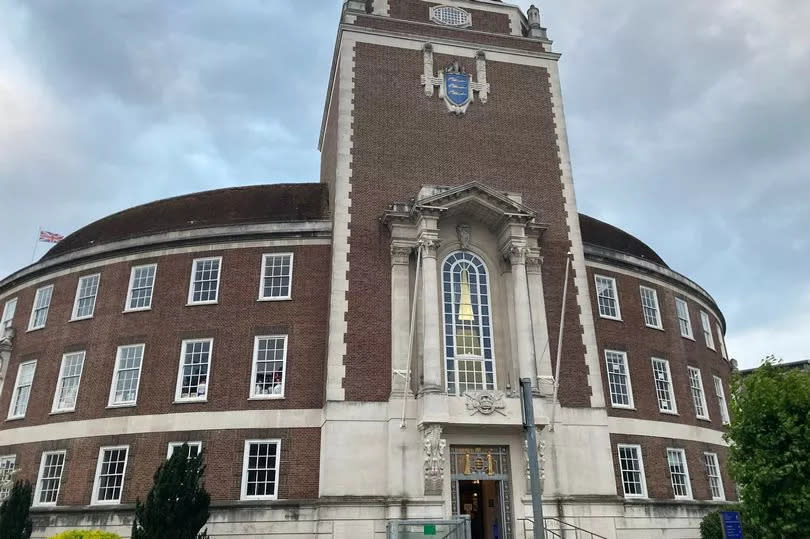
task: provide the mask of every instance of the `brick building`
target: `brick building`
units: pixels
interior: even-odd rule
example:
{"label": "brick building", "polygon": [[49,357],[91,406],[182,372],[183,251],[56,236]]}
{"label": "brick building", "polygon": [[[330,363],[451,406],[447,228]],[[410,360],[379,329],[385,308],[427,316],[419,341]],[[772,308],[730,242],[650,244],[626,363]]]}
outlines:
{"label": "brick building", "polygon": [[610,538],[697,537],[700,518],[713,506],[736,497],[727,471],[724,431],[730,364],[724,343],[725,321],[713,298],[700,286],[672,269],[646,244],[613,226],[577,213],[557,62],[536,9],[527,12],[495,0],[349,0],[342,12],[320,137],[321,183],[243,187],[194,194],[131,208],[86,226],[69,236],[36,263],[0,281],[2,384],[0,409],[9,411],[0,429],[0,471],[35,482],[35,538],[76,526],[102,527],[128,535],[134,501],[146,495],[155,469],[177,443],[187,442],[206,454],[213,509],[208,532],[215,537],[380,537],[389,519],[473,516],[474,537],[521,538],[531,510],[518,390],[519,378],[531,378],[544,475],[545,513]]}

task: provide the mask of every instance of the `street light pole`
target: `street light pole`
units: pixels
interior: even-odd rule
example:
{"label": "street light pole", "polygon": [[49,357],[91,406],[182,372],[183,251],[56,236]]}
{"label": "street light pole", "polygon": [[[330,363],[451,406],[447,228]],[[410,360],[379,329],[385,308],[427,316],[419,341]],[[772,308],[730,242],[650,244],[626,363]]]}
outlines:
{"label": "street light pole", "polygon": [[542,509],[542,490],[537,449],[537,439],[534,416],[531,378],[524,378],[520,380],[523,412],[523,424],[529,462],[530,482],[534,522],[533,529],[534,539],[545,539],[544,519]]}

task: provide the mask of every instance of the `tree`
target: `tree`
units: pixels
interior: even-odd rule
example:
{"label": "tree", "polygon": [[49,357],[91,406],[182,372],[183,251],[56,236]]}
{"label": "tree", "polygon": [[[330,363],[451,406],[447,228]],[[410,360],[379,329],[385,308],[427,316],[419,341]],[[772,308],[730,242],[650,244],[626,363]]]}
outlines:
{"label": "tree", "polygon": [[8,497],[0,507],[0,539],[28,539],[32,531],[32,522],[29,513],[33,498],[31,484],[27,481],[16,481],[13,486]]}
{"label": "tree", "polygon": [[756,537],[779,539],[805,538],[810,527],[810,372],[785,368],[771,355],[753,372],[735,380],[732,396],[733,419],[726,435],[730,443],[729,456],[731,473],[739,487],[747,528],[757,529]]}
{"label": "tree", "polygon": [[171,457],[157,469],[154,475],[154,485],[148,494],[145,504],[137,500],[132,530],[132,539],[193,539],[206,536],[206,532],[199,533],[209,518],[210,495],[206,492],[202,478],[205,470],[202,452],[195,456],[189,456],[189,446],[184,444],[176,449]]}

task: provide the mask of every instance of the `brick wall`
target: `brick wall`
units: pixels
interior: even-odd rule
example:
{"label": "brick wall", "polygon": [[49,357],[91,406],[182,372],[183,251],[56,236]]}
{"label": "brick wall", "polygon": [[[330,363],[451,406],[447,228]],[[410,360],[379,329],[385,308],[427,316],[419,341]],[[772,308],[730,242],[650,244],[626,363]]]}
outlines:
{"label": "brick wall", "polygon": [[[390,0],[389,16],[393,18],[426,23],[430,23],[430,8],[442,4],[425,2],[422,0]],[[463,9],[472,15],[472,25],[470,29],[486,32],[506,34],[511,33],[509,14],[470,9],[466,5]]]}
{"label": "brick wall", "polygon": [[153,473],[166,458],[169,442],[202,442],[206,466],[206,487],[213,501],[231,501],[240,499],[244,446],[245,441],[252,439],[281,439],[281,444],[278,493],[278,499],[313,499],[318,497],[318,480],[320,457],[320,428],[301,428],[297,429],[261,429],[139,434],[70,439],[15,446],[0,447],[0,455],[16,455],[16,465],[20,470],[18,478],[36,483],[42,451],[67,451],[57,506],[78,506],[90,504],[99,450],[102,446],[129,445],[129,451],[121,503],[134,503],[136,499],[144,500],[153,483]]}
{"label": "brick wall", "polygon": [[[249,409],[318,408],[323,406],[326,329],[329,283],[328,273],[330,254],[329,246],[306,246],[291,248],[261,248],[218,250],[138,260],[135,264],[158,263],[152,310],[123,314],[132,263],[116,263],[89,271],[73,273],[42,284],[55,284],[46,328],[26,333],[36,286],[21,290],[14,322],[17,331],[4,393],[0,398],[0,413],[7,413],[19,363],[32,358],[38,361],[26,418],[2,423],[4,429],[49,423],[126,415]],[[248,401],[254,336],[285,331],[289,336],[284,400]],[[173,404],[182,339],[213,337],[208,403]],[[118,345],[145,342],[145,348],[137,406],[106,410]],[[262,252],[295,252],[292,301],[257,302]],[[75,413],[50,415],[63,352],[79,349],[87,350]],[[193,258],[222,255],[219,303],[214,305],[186,306]],[[100,271],[101,275],[94,318],[88,320],[69,322],[79,276]]]}
{"label": "brick wall", "polygon": [[667,454],[667,448],[681,449],[685,451],[693,498],[697,500],[711,500],[712,498],[703,457],[703,452],[715,452],[718,458],[726,500],[731,501],[737,500],[735,487],[728,472],[727,447],[691,441],[654,437],[632,436],[611,433],[611,445],[618,495],[624,496],[618,459],[617,444],[636,444],[641,446],[648,496],[654,499],[675,499],[670,475]]}
{"label": "brick wall", "polygon": [[[422,52],[360,43],[356,44],[354,136],[351,221],[350,284],[345,389],[348,400],[387,400],[390,388],[390,262],[388,233],[378,219],[391,202],[406,201],[416,195],[423,184],[461,185],[476,180],[499,189],[522,192],[527,205],[539,211],[540,220],[550,225],[543,241],[545,259],[543,269],[549,324],[551,358],[555,355],[565,260],[570,243],[565,211],[548,72],[542,68],[487,61],[487,72],[493,90],[488,104],[473,103],[463,117],[449,114],[441,98],[427,98],[418,82],[423,69]],[[574,285],[569,289],[560,397],[564,406],[588,406],[590,393]],[[446,65],[457,58],[436,54],[435,65]],[[475,72],[473,59],[459,59],[466,72]]]}
{"label": "brick wall", "polygon": [[[599,317],[595,288],[591,291],[591,299],[594,315],[602,378],[608,405],[610,400],[605,361],[605,349],[626,351],[636,411],[608,407],[608,415],[693,425],[720,430],[724,428],[722,424],[718,400],[715,393],[713,376],[718,376],[723,380],[726,399],[730,394],[727,383],[731,373],[729,362],[721,357],[713,315],[709,312],[717,352],[706,347],[700,319],[700,306],[671,288],[654,285],[645,280],[600,269],[588,268],[589,282],[593,283],[595,274],[616,278],[622,319],[618,321]],[[660,413],[656,395],[651,361],[652,357],[669,360],[678,415]],[[664,331],[644,326],[639,285],[657,290]],[[710,421],[696,418],[688,373],[689,366],[700,368]],[[687,300],[695,339],[684,338],[680,334],[675,304],[675,296]]]}

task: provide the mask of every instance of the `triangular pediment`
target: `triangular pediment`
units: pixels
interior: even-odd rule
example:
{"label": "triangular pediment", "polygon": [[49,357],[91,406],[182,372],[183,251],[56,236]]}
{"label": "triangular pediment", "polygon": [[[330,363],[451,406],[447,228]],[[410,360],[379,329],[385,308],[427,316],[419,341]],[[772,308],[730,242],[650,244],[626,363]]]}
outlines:
{"label": "triangular pediment", "polygon": [[416,211],[431,209],[440,210],[447,213],[455,213],[461,210],[477,213],[485,212],[494,218],[516,218],[528,221],[536,217],[536,212],[512,198],[508,194],[478,182],[473,182],[457,187],[436,187],[430,188],[431,194],[415,201],[414,207]]}

